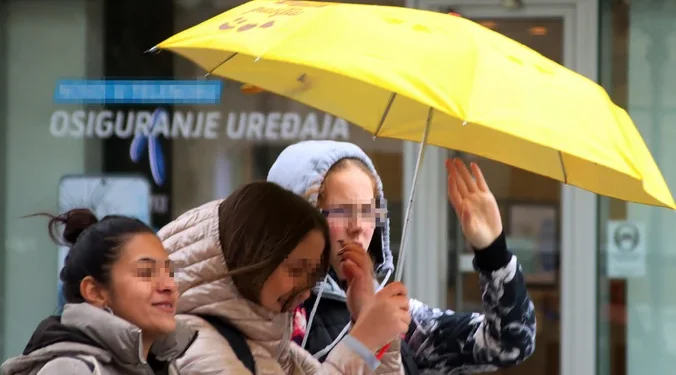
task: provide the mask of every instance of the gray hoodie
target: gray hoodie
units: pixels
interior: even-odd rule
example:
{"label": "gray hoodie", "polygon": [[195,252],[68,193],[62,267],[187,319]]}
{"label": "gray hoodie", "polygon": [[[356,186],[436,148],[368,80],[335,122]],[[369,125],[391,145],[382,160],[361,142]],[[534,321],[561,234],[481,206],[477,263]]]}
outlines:
{"label": "gray hoodie", "polygon": [[143,358],[141,335],[140,329],[108,312],[87,303],[79,304],[65,304],[62,316],[52,316],[42,321],[33,334],[22,355],[8,360],[1,365],[2,375],[88,375],[92,374],[109,375],[178,375],[173,361],[184,353],[198,334],[187,326],[177,322],[176,331],[153,344],[148,361]]}
{"label": "gray hoodie", "polygon": [[[405,341],[421,374],[463,374],[492,371],[520,363],[530,356],[535,348],[535,319],[534,306],[528,294],[521,268],[516,257],[507,249],[504,233],[488,248],[475,251],[474,267],[479,274],[484,312],[460,313],[428,306],[414,299],[410,299],[411,326],[406,336]],[[311,189],[319,186],[332,166],[342,158],[355,158],[361,160],[377,178],[378,198],[384,202],[382,184],[369,157],[355,144],[344,142],[311,140],[299,142],[288,147],[281,153],[270,170],[267,179],[303,196]],[[330,303],[319,303],[317,315],[323,323],[346,325],[349,321],[344,292],[336,281],[329,276],[321,295],[321,300],[331,299]],[[368,249],[376,260],[376,272],[381,276],[394,269],[389,243],[389,220],[378,229]],[[330,342],[337,337],[326,337],[323,332],[318,335],[309,335],[308,348],[319,348],[322,354],[331,348]],[[346,322],[335,322],[335,316],[347,316]],[[317,195],[309,196],[310,203],[317,204]],[[321,284],[313,289],[315,296],[320,291]],[[316,317],[310,330],[318,324]],[[314,339],[322,342],[309,343]]]}
{"label": "gray hoodie", "polygon": [[[331,141],[317,141],[312,140],[301,142],[287,148],[281,153],[269,172],[267,180],[275,183],[304,197],[308,191],[318,187],[322,183],[327,172],[335,163],[345,158],[354,158],[363,162],[375,176],[377,183],[377,199],[384,204],[386,203],[381,180],[370,158],[357,146],[351,143]],[[394,269],[392,253],[390,249],[390,226],[389,218],[378,226],[368,249],[375,260],[375,270],[378,276],[383,277]],[[329,276],[322,292],[322,297],[341,301],[346,301],[346,294],[336,281]],[[313,194],[307,198],[313,205],[317,206],[317,194]],[[323,282],[315,287],[314,291],[318,294]]]}

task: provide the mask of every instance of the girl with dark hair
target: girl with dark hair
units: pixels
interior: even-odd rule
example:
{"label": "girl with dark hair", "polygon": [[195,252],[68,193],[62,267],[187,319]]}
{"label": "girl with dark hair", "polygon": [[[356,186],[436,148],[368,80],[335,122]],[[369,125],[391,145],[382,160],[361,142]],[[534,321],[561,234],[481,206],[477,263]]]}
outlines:
{"label": "girl with dark hair", "polygon": [[[61,316],[52,316],[42,321],[33,334],[21,356],[6,361],[2,366],[2,375],[87,375],[91,374],[122,375],[149,374],[178,375],[173,361],[184,352],[196,336],[196,332],[174,320],[177,290],[173,277],[172,265],[164,248],[152,229],[139,220],[123,216],[109,215],[100,220],[88,209],[75,209],[55,217],[50,215],[49,230],[53,241],[71,247],[60,274],[66,303]],[[58,239],[58,226],[63,226],[63,235]]]}
{"label": "girl with dark hair", "polygon": [[[172,259],[181,271],[178,275],[179,286],[178,319],[198,327],[200,333],[195,343],[177,362],[181,375],[238,375],[255,374],[278,375],[331,375],[402,374],[398,339],[408,328],[410,321],[407,292],[401,283],[393,283],[375,295],[372,281],[373,266],[367,254],[352,246],[345,246],[340,253],[340,266],[347,278],[347,299],[360,306],[360,311],[353,314],[355,322],[351,331],[336,347],[322,365],[290,339],[293,322],[293,311],[309,297],[311,289],[327,272],[330,252],[329,229],[325,217],[304,199],[273,183],[257,182],[240,187],[226,199],[211,202],[187,212],[160,230],[159,235]],[[376,352],[393,341],[388,350],[376,357]]]}

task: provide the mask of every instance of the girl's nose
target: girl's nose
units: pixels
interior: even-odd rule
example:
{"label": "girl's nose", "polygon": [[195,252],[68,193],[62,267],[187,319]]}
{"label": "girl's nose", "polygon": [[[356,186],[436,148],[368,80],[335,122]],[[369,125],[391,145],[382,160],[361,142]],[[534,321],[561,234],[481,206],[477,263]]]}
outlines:
{"label": "girl's nose", "polygon": [[171,274],[165,274],[158,280],[157,287],[160,292],[173,292],[177,290],[177,286],[176,282],[174,278]]}
{"label": "girl's nose", "polygon": [[348,230],[352,233],[360,233],[363,229],[363,220],[361,216],[355,211],[348,219]]}

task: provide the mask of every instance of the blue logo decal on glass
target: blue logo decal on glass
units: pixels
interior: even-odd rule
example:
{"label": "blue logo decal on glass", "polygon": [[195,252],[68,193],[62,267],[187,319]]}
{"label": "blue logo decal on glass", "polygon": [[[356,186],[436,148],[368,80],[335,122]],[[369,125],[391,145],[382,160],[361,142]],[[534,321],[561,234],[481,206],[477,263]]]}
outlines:
{"label": "blue logo decal on glass", "polygon": [[169,114],[165,109],[157,108],[153,113],[151,119],[151,125],[148,134],[142,132],[137,132],[132,140],[130,147],[130,157],[133,162],[139,163],[143,156],[143,154],[147,149],[151,172],[154,181],[157,186],[162,186],[166,180],[164,153],[158,138],[153,131],[157,125],[161,115],[165,116],[168,122]]}
{"label": "blue logo decal on glass", "polygon": [[[99,80],[77,79],[64,79],[57,81],[52,100],[57,104],[104,104],[123,105],[199,105],[220,104],[223,82],[215,79],[173,80]],[[155,131],[159,121],[170,121],[173,113],[163,108],[156,108],[152,114],[150,128],[135,134],[132,140],[129,151],[131,160],[135,163],[139,163],[147,153],[152,176],[155,184],[161,187],[166,181],[166,169],[164,152],[160,141],[161,133]]]}

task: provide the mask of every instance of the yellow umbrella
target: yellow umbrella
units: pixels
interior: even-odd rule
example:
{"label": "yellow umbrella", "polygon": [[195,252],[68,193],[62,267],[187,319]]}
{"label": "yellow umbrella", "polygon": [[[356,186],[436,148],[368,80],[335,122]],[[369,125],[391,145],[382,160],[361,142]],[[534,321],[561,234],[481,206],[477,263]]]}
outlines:
{"label": "yellow umbrella", "polygon": [[[171,37],[150,50],[169,50],[195,62],[209,73],[246,83],[248,92],[263,90],[282,95],[343,118],[379,136],[422,142],[419,161],[423,158],[425,145],[430,144],[486,157],[604,195],[629,201],[672,208],[676,206],[665,182],[630,118],[612,103],[604,90],[592,81],[561,66],[513,40],[464,18],[407,8],[307,1],[257,0],[241,5]],[[409,213],[408,209],[401,239],[405,242]]]}

